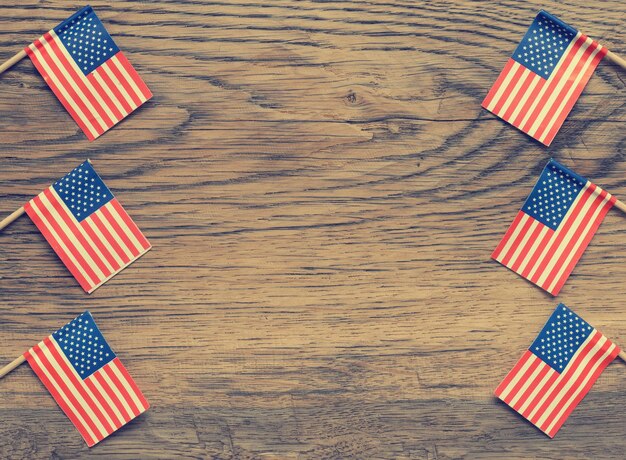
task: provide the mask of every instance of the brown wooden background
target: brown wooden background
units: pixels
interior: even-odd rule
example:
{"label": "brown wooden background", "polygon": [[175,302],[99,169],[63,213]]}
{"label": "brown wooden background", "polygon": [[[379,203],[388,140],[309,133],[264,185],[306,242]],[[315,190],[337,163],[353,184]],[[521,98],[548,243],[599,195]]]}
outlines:
{"label": "brown wooden background", "polygon": [[[552,441],[491,396],[494,388],[530,343],[558,301],[488,259],[550,155],[622,198],[626,197],[624,70],[603,62],[549,150],[481,109],[479,104],[539,8],[544,7],[624,55],[626,7],[623,2],[471,2],[386,0],[334,1],[96,1],[92,3],[106,26],[154,92],[154,100],[97,141],[89,144],[27,59],[0,77],[0,212],[6,215],[88,157],[154,245],[154,249],[91,296],[85,295],[26,216],[0,234],[0,360],[6,363],[88,307],[153,406],[150,411],[93,449],[89,449],[26,364],[0,382],[0,458],[400,459],[622,457],[626,446],[626,365],[616,360]],[[626,347],[626,217],[612,210],[558,299]],[[5,59],[80,7],[72,2],[30,0],[0,7],[0,58]]]}

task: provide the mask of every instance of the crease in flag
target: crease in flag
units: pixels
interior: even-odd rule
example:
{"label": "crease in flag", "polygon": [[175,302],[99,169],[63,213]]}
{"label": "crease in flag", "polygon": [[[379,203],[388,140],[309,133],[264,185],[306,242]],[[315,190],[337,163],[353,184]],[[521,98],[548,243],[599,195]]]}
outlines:
{"label": "crease in flag", "polygon": [[535,186],[502,239],[490,257],[555,296],[559,293],[608,212],[616,201],[615,197],[590,181],[551,159],[544,168]]}
{"label": "crease in flag", "polygon": [[592,75],[595,69],[609,50],[572,27],[542,9],[536,17],[482,103],[482,107],[486,109],[545,145],[549,147]]}
{"label": "crease in flag", "polygon": [[86,6],[24,49],[43,78],[62,104],[89,139],[94,140],[118,123],[152,97],[152,93],[125,56],[115,43],[94,11],[90,6]]}
{"label": "crease in flag", "polygon": [[563,304],[559,304],[533,343],[495,390],[495,395],[551,438],[553,438],[574,409],[584,398],[607,365],[613,361],[620,351],[619,347]]}
{"label": "crease in flag", "polygon": [[56,253],[84,290],[89,294],[151,249],[151,245],[144,235],[87,160],[24,205],[24,209]]}
{"label": "crease in flag", "polygon": [[25,359],[66,415],[78,430],[90,448],[117,430],[148,409],[149,404],[133,379],[109,345],[100,331],[89,311],[86,311],[24,353]]}

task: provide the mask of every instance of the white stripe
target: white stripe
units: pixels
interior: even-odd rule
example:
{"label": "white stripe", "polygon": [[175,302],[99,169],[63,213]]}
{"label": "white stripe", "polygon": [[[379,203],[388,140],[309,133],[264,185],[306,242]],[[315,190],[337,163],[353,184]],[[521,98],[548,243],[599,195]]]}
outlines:
{"label": "white stripe", "polygon": [[500,262],[505,258],[510,250],[512,245],[522,229],[527,220],[530,218],[525,212],[517,225],[513,230],[508,239],[505,245],[500,252],[496,260]]}
{"label": "white stripe", "polygon": [[[60,81],[57,75],[50,67],[46,59],[35,45],[31,44],[29,47],[33,53],[33,56],[41,66],[46,73],[48,77],[63,96],[64,98],[94,137],[98,137],[100,134],[91,122],[89,117],[84,113],[82,109],[68,92],[65,87]],[[45,42],[42,36],[38,41],[44,44]]]}
{"label": "white stripe", "polygon": [[543,226],[539,234],[533,243],[530,249],[524,258],[524,259],[520,265],[517,272],[521,274],[525,270],[527,265],[530,261],[536,252],[538,247],[545,236],[545,234],[549,231],[549,227]]}
{"label": "white stripe", "polygon": [[586,197],[585,201],[580,211],[565,233],[556,249],[553,253],[543,271],[537,281],[537,284],[542,287],[551,272],[573,238],[576,232],[582,224],[583,222],[587,220],[589,211],[599,194],[598,192],[602,190],[599,187],[590,194],[585,193],[588,191],[590,183],[588,182],[580,196],[581,198]]}
{"label": "white stripe", "polygon": [[[84,399],[77,388],[72,382],[69,377],[47,347],[43,342],[41,348],[49,363],[54,370],[56,375],[62,380],[74,398],[82,408],[92,422],[100,432],[102,437],[106,437],[109,433],[97,416],[93,410],[90,403]],[[59,352],[62,357],[63,355],[59,347],[57,347],[57,352]],[[81,382],[81,378],[75,373],[75,377]],[[70,364],[70,371],[73,371],[73,367]]]}
{"label": "white stripe", "polygon": [[561,92],[566,83],[569,81],[579,62],[582,58],[587,49],[593,42],[591,39],[587,38],[570,61],[562,77],[558,81],[556,87],[551,92],[548,99],[542,108],[528,132],[529,135],[533,136],[550,111]]}
{"label": "white stripe", "polygon": [[496,93],[492,99],[487,109],[492,112],[499,101],[503,94],[505,90],[508,86],[514,75],[521,65],[515,61],[510,70],[506,76],[504,80],[499,87]]}
{"label": "white stripe", "polygon": [[115,403],[109,396],[105,389],[101,385],[97,379],[96,379],[93,374],[85,380],[89,380],[96,388],[101,396],[106,400],[108,407],[110,407],[115,414],[118,420],[117,425],[122,426],[126,423],[125,419],[121,413],[118,409]]}
{"label": "white stripe", "polygon": [[[36,362],[38,366],[45,375],[54,388],[57,393],[71,411],[73,416],[80,422],[81,426],[89,435],[92,439],[94,443],[97,443],[99,439],[91,429],[82,416],[56,381],[57,376],[49,371],[35,352],[34,353],[34,348],[30,350],[30,355]],[[37,346],[41,347],[44,343],[42,342]]]}
{"label": "white stripe", "polygon": [[128,113],[118,99],[114,94],[108,85],[100,75],[100,69],[96,69],[95,71],[90,74],[95,78],[115,106],[122,115],[122,119],[129,114]]}
{"label": "white stripe", "polygon": [[[565,397],[570,388],[571,388],[584,371],[586,376],[589,371],[585,371],[585,367],[591,362],[607,340],[607,338],[601,335],[601,337],[592,348],[584,357],[574,371],[565,382],[565,383],[555,397],[551,399],[549,405],[537,421],[536,425],[541,427],[552,414],[560,403]],[[570,362],[573,362],[579,355],[581,348],[579,352],[575,353]]]}
{"label": "white stripe", "polygon": [[117,67],[119,71],[130,86],[133,91],[142,104],[147,100],[144,96],[140,89],[137,85],[132,77],[128,72],[122,63],[118,58],[116,54],[112,59],[113,63]]}
{"label": "white stripe", "polygon": [[[69,84],[76,94],[87,108],[89,112],[88,116],[92,119],[96,120],[100,126],[105,132],[108,128],[108,126],[99,114],[89,98],[80,88],[52,47],[44,38],[43,40],[44,48],[46,49],[51,59]],[[59,46],[60,39],[54,42]],[[83,75],[81,71],[81,75]]]}
{"label": "white stripe", "polygon": [[[591,333],[580,346],[576,352],[572,357],[564,370],[548,389],[543,392],[543,395],[535,407],[527,417],[528,420],[532,420],[546,401],[554,389],[560,384],[563,379],[563,376],[568,372],[569,368],[573,366],[576,359],[581,352],[585,349],[588,344],[593,338],[595,334],[595,328]],[[534,423],[538,426],[539,426],[539,423]],[[545,412],[541,415],[545,414]]]}
{"label": "white stripe", "polygon": [[143,251],[143,247],[139,241],[135,236],[126,223],[123,218],[117,211],[113,205],[109,201],[105,206],[109,211],[114,219],[118,224],[122,230],[125,235],[129,238],[131,242],[138,251]]}
{"label": "white stripe", "polygon": [[591,217],[585,216],[586,225],[574,245],[568,253],[563,263],[561,263],[555,277],[547,290],[552,291],[556,286],[560,280],[564,272],[589,233],[591,232],[603,209],[606,204],[610,199],[610,195],[608,195],[601,201],[599,206],[596,209]]}
{"label": "white stripe", "polygon": [[543,86],[519,125],[520,126],[524,126],[539,103],[550,85],[550,83],[556,76],[559,71],[560,67],[562,66],[570,52],[576,43],[581,34],[579,31],[571,41],[553,71],[549,78],[545,81]]}
{"label": "white stripe", "polygon": [[531,353],[531,356],[527,360],[519,371],[515,375],[504,390],[501,393],[498,397],[504,401],[508,397],[510,393],[523,376],[529,367],[538,359],[535,355]]}
{"label": "white stripe", "polygon": [[111,60],[109,60],[99,67],[106,73],[115,87],[121,94],[131,108],[133,111],[137,106],[132,99],[123,86],[119,80],[113,72],[110,67],[112,65]]}
{"label": "white stripe", "polygon": [[[91,101],[89,96],[93,97],[111,120],[114,126],[119,121],[110,108],[105,102],[95,88],[76,63],[65,47],[62,41],[61,41],[53,30],[50,33],[62,54],[82,81],[89,91],[89,95],[85,96]],[[105,130],[111,127],[103,120],[105,124]]]}
{"label": "white stripe", "polygon": [[527,102],[530,96],[534,90],[538,83],[544,79],[538,75],[535,75],[532,81],[519,102],[516,106],[513,112],[509,118],[509,121],[512,122],[516,119],[520,112]]}
{"label": "white stripe", "polygon": [[562,416],[568,409],[570,407],[577,397],[584,389],[587,384],[603,361],[612,353],[615,348],[615,344],[611,344],[607,350],[603,353],[599,360],[598,358],[592,367],[586,374],[582,382],[578,384],[575,390],[570,397],[566,402],[553,420],[551,424],[547,427],[545,431],[549,433],[553,428],[556,423],[558,423]]}
{"label": "white stripe", "polygon": [[566,106],[571,100],[574,93],[579,88],[581,80],[583,79],[588,69],[592,64],[597,54],[601,51],[602,47],[598,45],[598,47],[593,51],[577,76],[574,82],[569,89],[566,95],[561,100],[561,102],[551,119],[543,133],[539,139],[541,141],[545,140],[554,125],[562,114]]}
{"label": "white stripe", "polygon": [[137,396],[134,390],[128,382],[125,376],[123,375],[118,366],[118,362],[114,361],[111,362],[111,368],[130,396],[134,404],[137,408],[140,413],[144,411],[145,409],[142,403]]}
{"label": "white stripe", "polygon": [[523,249],[537,226],[541,225],[538,220],[533,220],[529,228],[524,235],[520,243],[515,250],[515,251],[510,259],[509,263],[510,267],[514,265]]}
{"label": "white stripe", "polygon": [[565,216],[557,228],[551,236],[549,241],[544,247],[542,251],[528,275],[527,279],[532,279],[538,269],[541,265],[543,261],[548,255],[551,249],[553,244],[556,240],[560,234],[561,227],[565,225],[568,221],[571,215],[581,199],[585,195],[584,193],[587,189],[591,182],[587,182],[587,184],[583,187],[579,193],[576,198],[570,206]]}
{"label": "white stripe", "polygon": [[[53,227],[52,227],[44,213],[42,212],[34,201],[35,200],[31,200],[30,203],[33,210],[40,219],[46,228],[54,239],[55,244],[61,247],[65,254],[68,259],[70,259],[73,264],[81,274],[85,280],[89,285],[93,285],[93,281],[90,276],[88,276],[84,269],[82,265],[78,263],[74,256],[59,236]],[[39,196],[40,199],[43,194],[42,192]]]}
{"label": "white stripe", "polygon": [[[95,273],[97,277],[96,282],[103,278],[105,276],[97,264],[90,256],[85,248],[78,240],[70,228],[68,227],[63,219],[46,196],[42,192],[41,199],[43,205],[47,210],[51,217],[58,225],[69,240],[72,246],[75,248],[85,261],[87,266],[89,266]],[[61,204],[62,202],[57,195],[56,197]],[[53,187],[49,187],[55,195]]]}
{"label": "white stripe", "polygon": [[121,403],[125,410],[127,414],[129,419],[133,419],[135,417],[131,409],[126,400],[119,390],[116,385],[111,379],[105,371],[101,371],[100,375],[105,381],[109,390],[114,393],[117,398]]}
{"label": "white stripe", "polygon": [[530,72],[529,68],[524,68],[524,70],[520,78],[519,78],[510,94],[508,96],[506,102],[505,102],[497,115],[501,116],[505,114],[513,101],[517,96],[520,91],[523,84],[527,76]]}

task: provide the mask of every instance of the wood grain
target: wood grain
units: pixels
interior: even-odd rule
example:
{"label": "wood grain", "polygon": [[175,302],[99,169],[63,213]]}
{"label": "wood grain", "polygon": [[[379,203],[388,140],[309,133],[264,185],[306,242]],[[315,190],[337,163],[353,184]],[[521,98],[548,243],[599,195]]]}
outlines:
{"label": "wood grain", "polygon": [[[0,211],[6,215],[88,157],[154,245],[153,250],[89,297],[85,295],[26,216],[0,234],[0,363],[5,364],[87,307],[153,406],[148,412],[93,449],[88,448],[27,365],[0,381],[0,458],[428,459],[473,458],[613,458],[623,456],[626,365],[611,364],[553,441],[492,397],[494,388],[538,332],[557,301],[488,258],[550,156],[624,199],[626,195],[624,73],[614,64],[602,63],[549,150],[480,108],[481,101],[536,12],[543,7],[625,56],[624,2],[527,2],[366,0],[358,1],[93,1],[100,18],[156,95],[153,100],[97,141],[88,142],[27,59],[0,77]],[[617,342],[626,345],[626,254],[624,214],[611,211],[559,298]],[[76,10],[74,2],[25,0],[17,6],[0,5],[0,48],[5,59]]]}

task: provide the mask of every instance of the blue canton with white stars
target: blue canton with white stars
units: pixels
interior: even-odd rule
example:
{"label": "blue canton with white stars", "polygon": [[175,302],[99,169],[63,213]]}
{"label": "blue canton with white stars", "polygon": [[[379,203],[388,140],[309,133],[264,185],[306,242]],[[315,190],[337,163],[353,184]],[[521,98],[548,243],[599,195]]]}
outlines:
{"label": "blue canton with white stars", "polygon": [[552,229],[556,230],[563,220],[567,212],[587,182],[587,180],[562,166],[554,160],[550,160],[522,208],[525,213]]}
{"label": "blue canton with white stars", "polygon": [[512,56],[513,59],[524,66],[545,79],[549,78],[570,43],[576,35],[577,31],[545,11],[540,11],[529,28],[527,32],[515,51]]}
{"label": "blue canton with white stars", "polygon": [[86,76],[120,51],[91,7],[87,6],[76,13],[58,26],[53,29],[76,63]]}
{"label": "blue canton with white stars", "polygon": [[54,339],[59,345],[65,355],[80,377],[84,380],[111,361],[116,357],[99,330],[90,312],[86,311],[53,334]]}
{"label": "blue canton with white stars", "polygon": [[593,328],[586,322],[563,304],[559,304],[537,338],[530,347],[530,351],[540,358],[558,372],[563,372],[569,362],[577,351],[593,331]]}
{"label": "blue canton with white stars", "polygon": [[113,195],[95,171],[89,162],[90,161],[86,161],[71,172],[61,179],[53,184],[54,189],[70,211],[79,222],[83,221],[87,217],[113,199]]}

